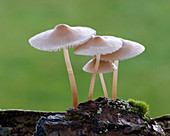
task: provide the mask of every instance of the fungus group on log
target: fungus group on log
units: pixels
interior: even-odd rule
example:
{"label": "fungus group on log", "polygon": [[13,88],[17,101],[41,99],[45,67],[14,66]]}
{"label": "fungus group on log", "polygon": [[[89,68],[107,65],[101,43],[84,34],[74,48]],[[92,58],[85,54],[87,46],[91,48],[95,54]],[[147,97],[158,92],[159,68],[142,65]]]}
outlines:
{"label": "fungus group on log", "polygon": [[[170,115],[165,116],[153,119],[148,116],[148,105],[141,101],[135,101],[131,99],[126,101],[117,98],[117,92],[118,70],[119,61],[129,59],[142,53],[145,49],[145,47],[139,43],[112,36],[102,36],[96,35],[96,31],[91,28],[78,26],[76,27],[71,27],[65,24],[58,24],[55,28],[36,35],[29,39],[29,42],[34,48],[45,51],[57,51],[63,49],[63,52],[70,83],[72,95],[72,104],[73,108],[69,108],[64,112],[61,113],[51,112],[21,111],[23,110],[0,110],[0,135],[4,136],[13,135],[17,136],[21,135],[48,136],[63,136],[67,135],[74,136],[113,136],[146,136],[144,135],[153,136],[170,136]],[[94,57],[83,67],[84,72],[92,73],[92,76],[89,90],[88,101],[81,103],[78,102],[78,95],[76,83],[71,63],[69,56],[68,49],[75,47],[73,53],[80,55],[85,55]],[[99,75],[105,97],[100,97],[93,101],[92,99],[96,76],[98,73]],[[113,72],[112,99],[108,98],[108,95],[104,79],[103,74]]]}
{"label": "fungus group on log", "polygon": [[[58,24],[55,28],[36,35],[29,39],[29,42],[34,48],[45,51],[57,51],[63,49],[63,53],[69,78],[72,95],[72,108],[67,109],[67,113],[48,113],[44,112],[36,114],[38,112],[22,111],[1,111],[0,120],[0,135],[30,135],[34,134],[34,136],[59,136],[72,135],[70,136],[89,135],[117,136],[132,135],[151,135],[156,136],[158,135],[163,136],[165,135],[164,131],[169,134],[167,127],[168,121],[164,124],[160,126],[156,121],[147,116],[148,106],[142,102],[130,100],[127,102],[117,98],[117,91],[118,69],[119,61],[129,59],[140,54],[145,50],[144,46],[136,42],[112,36],[102,36],[96,35],[96,31],[91,28],[78,26],[72,27],[65,24]],[[88,101],[81,103],[78,102],[78,95],[76,82],[68,52],[68,48],[72,48],[75,47],[74,54],[92,56],[92,58],[83,68],[84,72],[92,73],[91,83],[89,89]],[[99,75],[105,97],[100,97],[94,101],[92,99],[96,76],[98,73]],[[112,99],[108,98],[107,88],[106,87],[103,74],[113,72],[113,76]],[[34,126],[37,121],[36,132],[35,131]],[[24,127],[31,124],[30,128],[26,128]]]}
{"label": "fungus group on log", "polygon": [[[68,51],[68,47],[76,47],[73,52],[79,55],[84,55],[93,56],[94,58],[84,66],[83,70],[90,73],[93,73],[90,85],[88,100],[92,100],[93,91],[95,82],[96,74],[99,73],[100,78],[103,89],[104,95],[106,97],[108,97],[106,86],[104,80],[103,73],[113,72],[113,80],[112,95],[112,99],[117,99],[117,86],[118,70],[118,66],[119,60],[123,60],[131,58],[136,56],[142,53],[146,49],[140,44],[135,42],[112,36],[100,36],[96,35],[96,31],[91,28],[78,26],[76,27],[71,27],[65,24],[59,24],[53,29],[45,31],[30,38],[29,43],[35,48],[40,50],[49,51],[57,51],[63,49],[67,70],[69,77],[72,94],[73,108],[76,108],[78,101],[78,96],[75,78],[74,75]],[[114,61],[114,63],[111,62]]]}

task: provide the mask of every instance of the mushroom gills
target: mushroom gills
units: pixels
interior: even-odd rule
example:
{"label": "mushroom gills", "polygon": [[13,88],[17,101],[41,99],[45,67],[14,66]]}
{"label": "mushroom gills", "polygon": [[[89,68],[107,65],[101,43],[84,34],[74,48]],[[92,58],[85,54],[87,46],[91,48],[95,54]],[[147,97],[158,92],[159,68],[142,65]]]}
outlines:
{"label": "mushroom gills", "polygon": [[[104,61],[100,60],[99,66],[97,72],[95,73],[109,73],[115,71],[113,70],[117,70],[117,68],[115,64],[111,61]],[[94,59],[90,60],[83,68],[84,71],[90,73],[94,73],[94,69],[96,61],[95,57]]]}

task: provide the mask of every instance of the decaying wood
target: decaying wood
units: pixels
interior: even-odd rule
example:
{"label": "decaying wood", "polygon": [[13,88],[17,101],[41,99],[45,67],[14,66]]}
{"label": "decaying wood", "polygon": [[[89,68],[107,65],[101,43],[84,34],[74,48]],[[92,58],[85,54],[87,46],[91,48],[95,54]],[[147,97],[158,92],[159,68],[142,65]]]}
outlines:
{"label": "decaying wood", "polygon": [[170,115],[165,116],[153,119],[139,113],[135,109],[132,105],[130,105],[125,101],[118,99],[114,101],[108,98],[101,98],[101,97],[93,101],[90,100],[79,104],[76,109],[72,108],[67,109],[67,112],[59,113],[61,112],[43,112],[35,111],[13,110],[0,110],[0,136],[32,136],[34,133],[34,136],[95,136],[139,136],[137,135],[144,136],[165,136],[163,135],[170,136],[169,130],[170,124]]}
{"label": "decaying wood", "polygon": [[32,136],[35,132],[35,127],[37,123],[37,122],[41,116],[46,116],[58,114],[63,114],[65,113],[49,112],[32,111],[18,110],[0,110],[0,136]]}

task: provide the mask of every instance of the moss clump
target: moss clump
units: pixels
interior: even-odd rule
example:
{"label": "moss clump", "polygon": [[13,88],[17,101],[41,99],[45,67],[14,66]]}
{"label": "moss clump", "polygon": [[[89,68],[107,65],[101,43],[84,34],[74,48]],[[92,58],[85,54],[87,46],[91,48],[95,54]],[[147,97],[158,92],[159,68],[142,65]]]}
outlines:
{"label": "moss clump", "polygon": [[145,102],[131,99],[127,100],[127,101],[130,105],[134,107],[135,111],[139,113],[139,114],[143,116],[148,113],[149,106],[145,103]]}
{"label": "moss clump", "polygon": [[144,120],[148,122],[149,124],[151,122],[150,118],[148,116],[144,116],[143,119]]}

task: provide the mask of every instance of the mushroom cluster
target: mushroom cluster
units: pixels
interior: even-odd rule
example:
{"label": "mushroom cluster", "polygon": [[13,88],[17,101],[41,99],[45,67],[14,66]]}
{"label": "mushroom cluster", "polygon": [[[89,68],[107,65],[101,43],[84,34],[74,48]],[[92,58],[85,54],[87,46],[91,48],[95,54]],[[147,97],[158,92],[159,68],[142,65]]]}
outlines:
{"label": "mushroom cluster", "polygon": [[78,26],[76,27],[71,27],[65,24],[58,24],[55,28],[41,33],[36,35],[29,39],[29,42],[34,48],[45,51],[57,51],[63,49],[64,56],[71,87],[72,94],[73,108],[76,108],[78,101],[78,97],[76,83],[73,71],[68,52],[68,48],[76,47],[73,52],[79,55],[85,55],[95,57],[87,63],[83,68],[83,70],[89,73],[93,73],[92,77],[89,92],[88,100],[91,100],[92,98],[94,87],[95,82],[96,74],[99,73],[100,78],[104,93],[105,97],[108,97],[106,86],[104,80],[103,73],[113,72],[113,81],[112,98],[115,99],[117,98],[117,84],[118,68],[118,64],[119,60],[129,59],[138,55],[143,52],[145,48],[141,44],[127,40],[112,36],[96,36],[96,31],[91,28]]}

